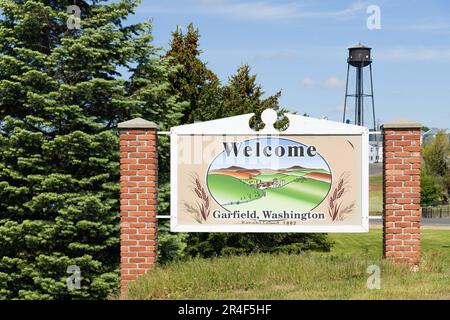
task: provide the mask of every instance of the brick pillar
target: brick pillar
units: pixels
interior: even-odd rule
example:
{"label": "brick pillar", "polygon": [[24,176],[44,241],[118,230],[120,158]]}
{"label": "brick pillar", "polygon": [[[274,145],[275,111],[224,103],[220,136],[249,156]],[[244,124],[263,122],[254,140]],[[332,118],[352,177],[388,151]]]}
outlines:
{"label": "brick pillar", "polygon": [[384,198],[383,209],[384,213],[383,226],[383,257],[416,269],[420,261],[420,223],[421,219],[420,196],[420,178],[421,156],[420,135],[421,125],[413,122],[399,122],[386,124],[382,128],[384,137],[383,154],[383,190]]}
{"label": "brick pillar", "polygon": [[155,266],[157,254],[157,181],[158,174],[157,153],[157,124],[138,118],[117,124],[120,131],[120,209],[121,213],[120,232],[120,251],[121,263],[120,267],[121,291],[125,294],[128,283]]}

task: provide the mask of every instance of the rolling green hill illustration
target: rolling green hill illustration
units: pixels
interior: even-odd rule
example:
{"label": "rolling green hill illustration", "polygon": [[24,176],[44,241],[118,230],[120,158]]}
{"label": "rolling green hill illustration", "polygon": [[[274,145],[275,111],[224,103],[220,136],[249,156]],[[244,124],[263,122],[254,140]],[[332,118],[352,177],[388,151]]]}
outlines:
{"label": "rolling green hill illustration", "polygon": [[239,179],[229,175],[221,174],[208,174],[208,184],[209,188],[213,193],[214,198],[222,204],[230,203],[235,202],[247,200],[252,200],[260,198],[264,195],[264,191],[254,188],[247,183]]}
{"label": "rolling green hill illustration", "polygon": [[325,169],[305,168],[298,166],[289,167],[276,170],[272,169],[248,169],[236,166],[231,166],[221,169],[217,169],[209,171],[207,178],[208,187],[212,196],[221,206],[230,211],[237,210],[284,210],[309,211],[321,203],[327,195],[331,186],[331,173]]}

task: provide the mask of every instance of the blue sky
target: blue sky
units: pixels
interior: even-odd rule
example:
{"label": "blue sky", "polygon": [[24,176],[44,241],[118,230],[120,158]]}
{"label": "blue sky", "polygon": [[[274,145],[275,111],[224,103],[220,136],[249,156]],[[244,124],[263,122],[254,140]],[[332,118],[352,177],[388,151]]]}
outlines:
{"label": "blue sky", "polygon": [[[288,109],[316,117],[328,116],[332,120],[341,120],[344,99],[347,47],[360,42],[373,48],[374,87],[377,118],[383,122],[399,118],[407,118],[419,121],[429,126],[448,128],[450,121],[450,1],[375,0],[371,1],[293,0],[144,0],[129,22],[153,19],[155,43],[167,49],[172,31],[178,26],[184,27],[191,21],[200,29],[201,35],[202,58],[223,82],[242,64],[249,63],[268,95],[282,89],[281,105]],[[366,22],[369,15],[366,10],[369,5],[378,5],[381,10],[381,30],[368,30]]]}

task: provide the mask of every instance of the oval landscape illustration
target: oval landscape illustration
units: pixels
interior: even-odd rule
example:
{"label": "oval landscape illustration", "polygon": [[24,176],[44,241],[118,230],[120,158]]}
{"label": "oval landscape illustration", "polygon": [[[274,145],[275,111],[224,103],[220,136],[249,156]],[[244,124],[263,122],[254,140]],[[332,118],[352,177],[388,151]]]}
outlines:
{"label": "oval landscape illustration", "polygon": [[313,146],[309,146],[289,139],[273,138],[258,138],[236,143],[224,143],[224,151],[215,158],[210,165],[207,175],[207,185],[212,196],[220,206],[229,211],[237,211],[256,210],[260,212],[264,210],[282,211],[309,212],[318,206],[327,196],[331,187],[332,179],[332,173],[326,161]]}

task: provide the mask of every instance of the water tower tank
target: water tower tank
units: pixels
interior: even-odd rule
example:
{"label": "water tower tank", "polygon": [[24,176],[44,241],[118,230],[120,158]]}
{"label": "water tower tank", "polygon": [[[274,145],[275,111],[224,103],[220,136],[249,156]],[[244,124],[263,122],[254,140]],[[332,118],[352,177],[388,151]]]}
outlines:
{"label": "water tower tank", "polygon": [[348,48],[349,52],[348,63],[354,67],[365,67],[371,64],[372,61],[371,56],[371,48],[366,47],[361,44],[359,44],[352,47]]}
{"label": "water tower tank", "polygon": [[[348,48],[349,53],[347,61],[348,65],[347,71],[346,92],[344,104],[344,109],[343,122],[347,121],[346,115],[347,107],[347,98],[355,98],[355,125],[364,126],[365,118],[365,98],[371,98],[372,104],[372,114],[374,126],[374,130],[376,130],[376,120],[374,100],[373,89],[371,48],[365,46],[360,43],[359,44]],[[350,71],[351,67],[355,67],[355,91],[353,95],[348,93],[349,83]],[[367,66],[369,70],[369,76],[370,94],[365,92],[365,84],[368,81],[364,81],[364,70]]]}

